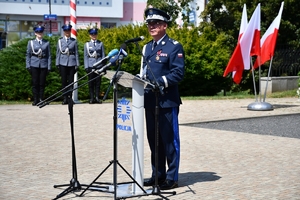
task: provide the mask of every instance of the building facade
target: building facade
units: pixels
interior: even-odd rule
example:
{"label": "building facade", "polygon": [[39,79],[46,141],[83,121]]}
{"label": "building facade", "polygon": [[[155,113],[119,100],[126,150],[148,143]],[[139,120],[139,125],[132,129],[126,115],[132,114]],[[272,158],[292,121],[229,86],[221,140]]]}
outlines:
{"label": "building facade", "polygon": [[[62,35],[61,25],[70,22],[70,0],[0,0],[0,49],[10,45],[23,38],[34,37],[33,27],[37,24],[41,24],[45,26],[45,34],[52,35]],[[76,29],[84,29],[89,26],[94,26],[96,23],[99,28],[108,28],[127,24],[131,23],[140,24],[144,22],[144,11],[148,0],[76,0],[76,21],[77,19]],[[191,22],[198,26],[199,22],[198,17],[208,0],[195,0],[191,5],[194,12],[189,15],[194,20]],[[181,22],[179,18],[176,22],[180,25]],[[197,5],[200,9],[196,11]]]}
{"label": "building facade", "polygon": [[[0,0],[0,35],[1,40],[0,49],[12,44],[17,41],[23,38],[30,37],[30,38],[34,37],[33,27],[37,24],[43,24],[45,27],[45,34],[58,35],[62,35],[61,26],[66,23],[69,23],[70,19],[70,0]],[[132,23],[143,23],[143,13],[146,6],[146,0],[76,0],[76,21],[77,19],[76,29],[81,29],[91,25],[94,26],[96,23],[98,27],[107,28]]]}

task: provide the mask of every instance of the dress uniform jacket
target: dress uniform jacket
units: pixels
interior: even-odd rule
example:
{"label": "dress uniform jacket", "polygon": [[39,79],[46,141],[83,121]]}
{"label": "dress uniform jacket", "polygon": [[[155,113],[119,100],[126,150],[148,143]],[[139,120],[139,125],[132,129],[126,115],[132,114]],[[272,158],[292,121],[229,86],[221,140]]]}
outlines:
{"label": "dress uniform jacket", "polygon": [[[183,79],[184,75],[184,53],[182,45],[176,41],[170,38],[166,35],[152,51],[153,41],[151,41],[144,46],[145,50],[144,55],[159,85],[159,86],[163,86],[164,95],[159,95],[159,106],[162,108],[178,107],[181,103],[181,101],[178,89],[178,83]],[[149,85],[145,88],[144,101],[144,108],[155,108],[155,101],[152,100],[155,99],[155,94]],[[155,82],[151,72],[147,68],[146,72],[146,76],[149,81],[154,84]],[[145,61],[143,61],[143,68],[147,67]]]}
{"label": "dress uniform jacket", "polygon": [[84,50],[84,65],[85,69],[90,68],[92,68],[94,64],[95,63],[99,61],[103,58],[105,57],[104,46],[102,42],[98,40],[96,40],[95,44],[91,41],[85,43]]}
{"label": "dress uniform jacket", "polygon": [[46,68],[49,70],[51,70],[51,58],[50,45],[48,40],[42,39],[42,44],[41,44],[35,39],[33,40],[28,41],[26,56],[26,68],[29,69],[30,67],[41,68]]}
{"label": "dress uniform jacket", "polygon": [[56,59],[56,66],[62,65],[63,66],[72,67],[74,66],[79,67],[79,62],[78,47],[76,39],[70,37],[70,42],[69,40],[68,44],[65,37],[61,37],[58,42],[57,46]]}

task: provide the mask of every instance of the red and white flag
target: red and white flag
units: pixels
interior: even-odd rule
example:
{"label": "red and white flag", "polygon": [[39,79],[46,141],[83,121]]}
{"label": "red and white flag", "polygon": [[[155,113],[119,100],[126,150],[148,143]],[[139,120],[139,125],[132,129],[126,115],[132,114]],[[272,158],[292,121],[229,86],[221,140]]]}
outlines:
{"label": "red and white flag", "polygon": [[258,4],[252,16],[246,29],[237,45],[227,66],[225,70],[223,75],[224,77],[228,75],[228,73],[235,71],[236,73],[234,78],[234,82],[238,84],[240,83],[244,69],[249,70],[250,68],[250,62],[251,56],[255,55],[259,56],[260,54],[260,4]]}
{"label": "red and white flag", "polygon": [[[281,19],[284,3],[283,1],[281,4],[281,6],[279,12],[277,16],[267,30],[263,36],[260,41],[261,45],[261,56],[257,58],[255,63],[253,67],[254,67],[254,69],[263,64],[269,60],[273,57],[275,49],[277,37]],[[260,58],[260,63],[259,61]]]}
{"label": "red and white flag", "polygon": [[[247,13],[246,9],[246,5],[245,3],[243,8],[241,21],[239,34],[238,38],[238,42],[239,42],[244,32],[245,31],[248,24]],[[238,76],[236,81],[235,79],[235,75],[236,73],[234,70],[232,73],[232,77],[234,80],[234,82],[238,81]]]}
{"label": "red and white flag", "polygon": [[241,21],[239,35],[238,40],[239,42],[241,38],[246,29],[248,24],[247,13],[246,9],[246,5],[245,3],[243,8]]}

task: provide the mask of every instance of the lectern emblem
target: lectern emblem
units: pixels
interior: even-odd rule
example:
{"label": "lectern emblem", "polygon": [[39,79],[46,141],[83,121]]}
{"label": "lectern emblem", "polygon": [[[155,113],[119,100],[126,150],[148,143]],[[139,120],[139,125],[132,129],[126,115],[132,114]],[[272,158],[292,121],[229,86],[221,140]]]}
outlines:
{"label": "lectern emblem", "polygon": [[[123,97],[122,99],[118,100],[117,113],[118,119],[121,119],[122,121],[122,123],[124,123],[131,120],[131,112],[132,110],[129,104],[130,102],[130,101]],[[130,126],[123,124],[119,124],[119,122],[117,126],[118,128],[118,129],[126,131],[131,131],[131,126]]]}

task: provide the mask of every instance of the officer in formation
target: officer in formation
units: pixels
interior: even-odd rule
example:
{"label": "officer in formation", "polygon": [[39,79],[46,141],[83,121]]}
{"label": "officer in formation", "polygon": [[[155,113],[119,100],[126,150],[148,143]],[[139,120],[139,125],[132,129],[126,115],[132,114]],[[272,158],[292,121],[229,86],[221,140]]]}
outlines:
{"label": "officer in formation", "polygon": [[[145,12],[146,22],[149,34],[154,38],[143,47],[145,61],[142,57],[141,75],[157,86],[155,88],[147,86],[144,91],[144,102],[146,122],[147,137],[151,152],[151,159],[152,171],[151,178],[144,181],[144,186],[151,186],[155,185],[155,177],[158,176],[158,183],[161,190],[165,190],[178,187],[178,178],[180,151],[179,130],[178,121],[179,107],[182,102],[179,93],[178,85],[184,76],[184,53],[183,46],[178,42],[170,38],[166,33],[170,16],[164,11],[154,8],[148,8]],[[156,175],[155,162],[155,150],[156,142],[155,138],[156,132],[155,126],[156,106],[156,95],[157,93],[159,111],[158,150],[158,170]],[[149,67],[146,66],[148,62]]]}
{"label": "officer in formation", "polygon": [[89,102],[90,104],[97,103],[101,103],[101,100],[99,100],[99,96],[101,81],[101,76],[95,73],[91,73],[93,69],[93,65],[100,60],[105,57],[104,46],[104,45],[101,41],[97,40],[98,33],[98,29],[96,28],[92,28],[88,30],[91,40],[85,43],[84,50],[84,65],[85,71],[89,74],[88,77],[88,82],[90,98]]}
{"label": "officer in formation", "polygon": [[71,32],[72,26],[68,24],[62,26],[62,28],[64,32],[64,36],[59,39],[57,44],[56,59],[56,65],[58,68],[61,76],[62,82],[62,88],[65,90],[62,92],[71,91],[67,93],[64,96],[62,104],[64,105],[68,103],[68,98],[72,99],[72,93],[73,85],[72,85],[68,87],[65,87],[74,82],[74,75],[77,71],[79,66],[79,61],[78,46],[77,41],[75,38],[69,37],[71,36]]}
{"label": "officer in formation", "polygon": [[32,80],[32,91],[34,100],[33,101],[32,105],[34,106],[44,99],[44,94],[47,74],[51,71],[51,56],[50,45],[48,41],[44,39],[43,38],[44,27],[39,25],[34,27],[34,30],[36,38],[28,41],[27,49],[26,54],[26,69],[30,72]]}

